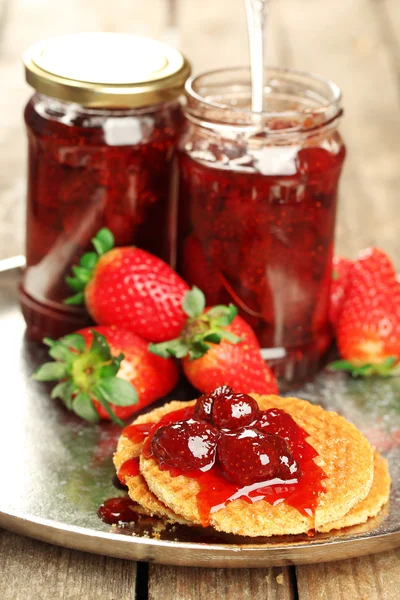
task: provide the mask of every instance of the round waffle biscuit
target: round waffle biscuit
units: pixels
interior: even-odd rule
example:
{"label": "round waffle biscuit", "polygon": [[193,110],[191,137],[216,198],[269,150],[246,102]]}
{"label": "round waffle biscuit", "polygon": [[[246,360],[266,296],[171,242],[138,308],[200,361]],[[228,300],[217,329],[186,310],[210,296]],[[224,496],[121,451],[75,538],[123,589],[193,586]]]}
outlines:
{"label": "round waffle biscuit", "polygon": [[362,501],[357,504],[343,517],[333,522],[320,526],[317,530],[321,532],[326,532],[364,523],[370,518],[376,516],[389,499],[391,480],[389,473],[387,460],[381,457],[379,453],[375,450],[374,455],[374,475],[371,488],[367,496]]}
{"label": "round waffle biscuit", "polygon": [[[143,476],[139,474],[131,477],[126,477],[125,482],[128,488],[128,493],[131,499],[143,507],[149,515],[158,517],[183,524],[191,525],[181,516],[176,514],[161,502],[157,498],[149,489]],[[134,442],[122,434],[119,439],[116,451],[114,455],[113,460],[117,473],[123,463],[130,459],[139,457],[143,446],[143,442]],[[184,403],[177,401],[172,401],[170,403],[138,417],[131,425],[147,423],[156,423],[165,415],[171,412],[194,404],[194,401]]]}
{"label": "round waffle biscuit", "polygon": [[[262,410],[273,408],[283,409],[291,415],[298,425],[309,433],[308,442],[315,448],[319,455],[314,461],[325,471],[326,479],[322,482],[326,492],[320,494],[314,516],[310,517],[302,514],[293,507],[284,503],[274,506],[261,499],[251,504],[241,499],[234,500],[219,510],[210,514],[210,525],[220,531],[248,536],[267,536],[305,533],[311,529],[321,529],[324,525],[338,521],[367,496],[373,480],[373,451],[368,441],[355,427],[336,413],[327,411],[306,401],[294,398],[283,398],[276,396],[261,396],[251,393]],[[182,475],[173,478],[167,470],[160,470],[154,458],[147,459],[140,455],[140,469],[150,489],[160,501],[174,512],[193,524],[201,524],[196,498],[200,488],[196,480]],[[176,410],[167,405],[164,410]]]}

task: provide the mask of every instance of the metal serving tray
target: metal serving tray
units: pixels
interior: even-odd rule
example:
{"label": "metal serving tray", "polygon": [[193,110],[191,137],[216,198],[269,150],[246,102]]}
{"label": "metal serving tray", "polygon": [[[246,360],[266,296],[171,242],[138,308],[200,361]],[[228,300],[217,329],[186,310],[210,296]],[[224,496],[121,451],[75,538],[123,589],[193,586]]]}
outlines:
{"label": "metal serving tray", "polygon": [[[30,376],[37,365],[45,359],[46,349],[24,338],[24,324],[18,305],[17,294],[18,268],[8,268],[0,273],[0,349],[1,383],[0,443],[0,527],[54,544],[95,553],[136,560],[176,565],[244,568],[320,562],[347,558],[390,549],[400,544],[400,379],[357,381],[339,373],[324,372],[295,394],[341,413],[360,428],[370,440],[388,457],[393,484],[390,503],[379,516],[362,526],[352,527],[334,534],[318,534],[314,537],[292,536],[257,539],[219,535],[212,531],[179,527],[162,531],[157,540],[152,534],[151,523],[144,521],[134,529],[112,528],[97,518],[97,508],[105,499],[124,494],[112,485],[114,471],[111,459],[120,430],[117,426],[105,423],[97,426],[89,426],[65,410],[59,402],[51,400],[45,386],[31,380]],[[187,399],[193,396],[193,392],[181,386],[172,397]]]}

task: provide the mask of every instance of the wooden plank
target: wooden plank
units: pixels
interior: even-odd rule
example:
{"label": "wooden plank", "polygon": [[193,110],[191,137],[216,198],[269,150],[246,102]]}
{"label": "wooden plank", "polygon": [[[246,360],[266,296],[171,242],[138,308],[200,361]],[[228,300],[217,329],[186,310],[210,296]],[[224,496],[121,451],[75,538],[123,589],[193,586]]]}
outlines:
{"label": "wooden plank", "polygon": [[0,599],[5,600],[79,600],[135,600],[136,563],[69,550],[28,539],[0,530]]}
{"label": "wooden plank", "polygon": [[291,600],[295,598],[290,569],[280,567],[268,569],[206,569],[162,566],[158,565],[151,565],[149,569],[149,600],[193,600],[197,599],[212,600]]}
{"label": "wooden plank", "polygon": [[297,568],[297,583],[299,600],[324,600],[331,598],[338,600],[398,600],[400,592],[400,551],[391,551],[370,556],[333,563],[303,566]]}

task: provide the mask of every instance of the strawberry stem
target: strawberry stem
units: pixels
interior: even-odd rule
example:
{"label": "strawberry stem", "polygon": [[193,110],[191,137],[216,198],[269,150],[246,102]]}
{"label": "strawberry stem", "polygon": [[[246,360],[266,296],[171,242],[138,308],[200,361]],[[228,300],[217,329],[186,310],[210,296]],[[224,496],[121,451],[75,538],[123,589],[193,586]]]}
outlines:
{"label": "strawberry stem", "polygon": [[227,329],[237,314],[237,308],[233,305],[217,305],[205,311],[206,301],[203,293],[198,287],[194,287],[186,293],[182,304],[184,311],[188,316],[186,324],[179,338],[156,344],[151,343],[148,347],[149,351],[164,358],[171,356],[178,358],[188,356],[192,360],[199,358],[208,352],[214,344],[220,344],[223,339],[232,344],[236,344],[243,340]]}

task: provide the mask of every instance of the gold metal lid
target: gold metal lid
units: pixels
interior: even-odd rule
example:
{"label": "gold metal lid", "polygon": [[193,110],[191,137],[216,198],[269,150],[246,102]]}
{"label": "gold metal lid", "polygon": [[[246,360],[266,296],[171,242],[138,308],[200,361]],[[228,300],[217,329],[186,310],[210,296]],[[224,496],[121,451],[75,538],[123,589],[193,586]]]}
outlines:
{"label": "gold metal lid", "polygon": [[23,57],[27,82],[39,92],[52,97],[90,107],[134,108],[156,104],[170,100],[176,97],[182,92],[184,84],[190,73],[190,65],[180,52],[158,41],[129,34],[93,32],[65,35],[40,42],[30,47],[25,53]]}

